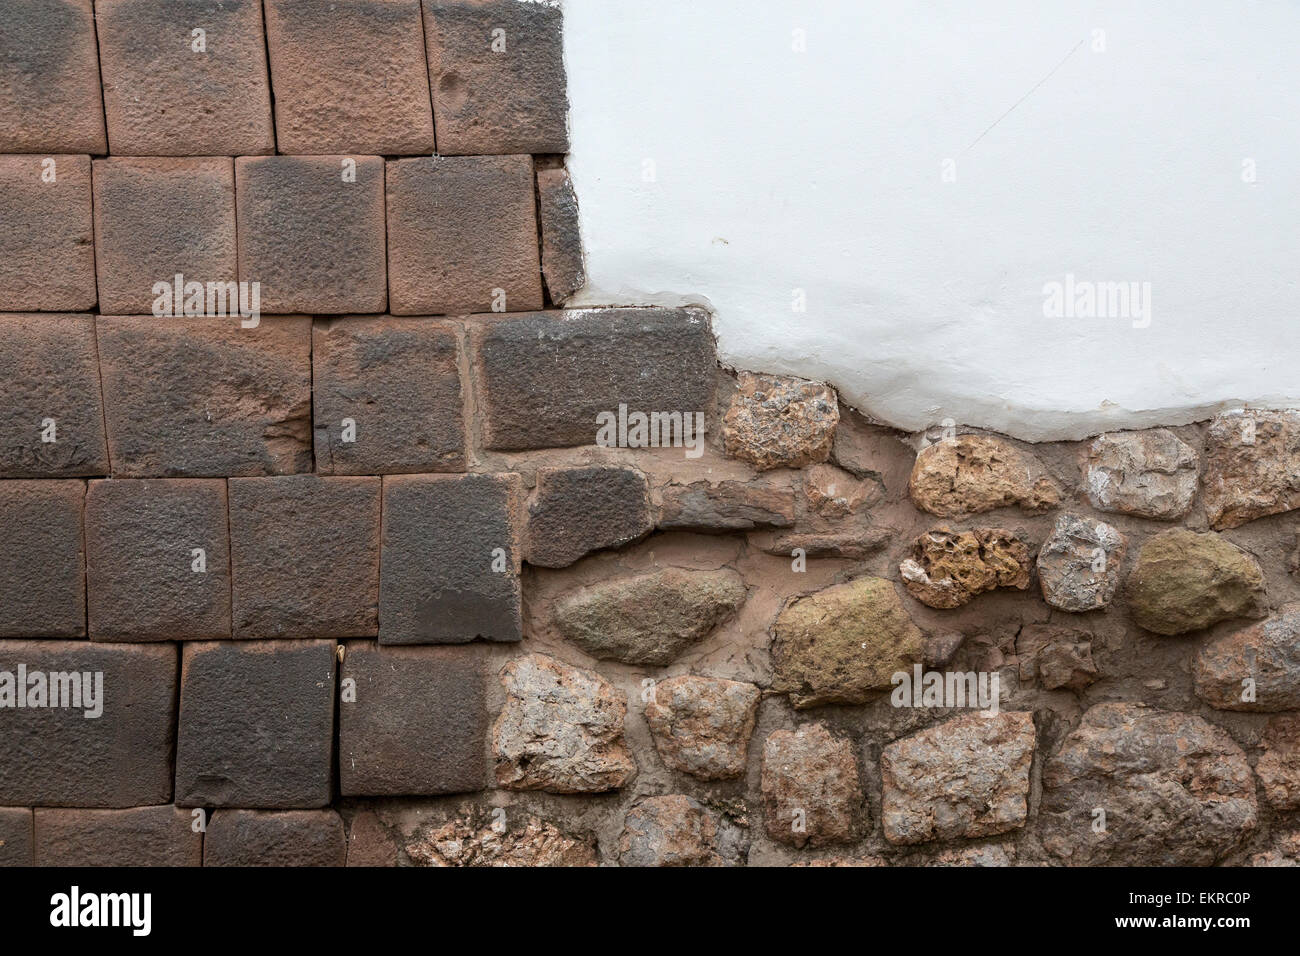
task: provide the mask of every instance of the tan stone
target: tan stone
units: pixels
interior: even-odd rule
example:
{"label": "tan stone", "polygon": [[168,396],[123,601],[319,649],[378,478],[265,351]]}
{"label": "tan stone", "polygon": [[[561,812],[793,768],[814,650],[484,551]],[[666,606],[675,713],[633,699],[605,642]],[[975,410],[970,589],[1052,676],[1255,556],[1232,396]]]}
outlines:
{"label": "tan stone", "polygon": [[725,863],[717,851],[717,826],[711,814],[695,800],[679,794],[645,798],[628,812],[619,843],[619,861],[621,866],[647,867],[720,866]]}
{"label": "tan stone", "polygon": [[807,724],[795,731],[774,731],[764,743],[761,784],[766,830],[770,838],[778,842],[800,847],[852,842],[858,836],[860,815],[865,815],[856,759],[850,741],[834,738],[823,724]]}
{"label": "tan stone", "polygon": [[1263,516],[1289,511],[1300,506],[1300,411],[1245,410],[1221,414],[1210,422],[1206,438],[1206,467],[1203,492],[1207,516],[1212,527],[1218,530],[1234,528]]}
{"label": "tan stone", "polygon": [[657,682],[652,696],[646,705],[645,714],[657,751],[667,767],[708,780],[734,778],[744,774],[749,739],[753,731],[760,695],[758,688],[749,683],[695,676],[677,676]]}
{"label": "tan stone", "polygon": [[1231,618],[1258,616],[1265,596],[1263,572],[1252,556],[1213,533],[1198,534],[1182,529],[1173,529],[1148,539],[1142,546],[1136,566],[1128,581],[1127,594],[1134,620],[1143,628],[1164,635],[1176,635],[1200,629]]}
{"label": "tan stone", "polygon": [[920,536],[913,545],[912,556],[902,562],[899,569],[904,585],[913,597],[931,607],[945,609],[961,607],[980,593],[1002,587],[1028,589],[1031,561],[1028,548],[1024,540],[1011,531],[997,528],[982,528],[955,532],[946,527],[939,527]]}
{"label": "tan stone", "polygon": [[1239,631],[1223,636],[1203,645],[1193,661],[1192,671],[1197,695],[1217,710],[1272,712],[1300,709],[1300,603],[1283,606],[1275,616]]}
{"label": "tan stone", "polygon": [[909,491],[916,506],[930,513],[944,517],[978,513],[1015,505],[1031,512],[1045,511],[1061,503],[1062,491],[1037,459],[1004,440],[989,436],[969,434],[929,444],[919,452],[909,482]]}
{"label": "tan stone", "polygon": [[759,470],[787,467],[795,468],[827,460],[839,415],[836,394],[829,386],[801,379],[741,371],[738,375],[738,386],[723,420],[722,434],[726,455],[748,462]]}
{"label": "tan stone", "polygon": [[1085,486],[1090,502],[1099,510],[1165,520],[1175,519],[1185,514],[1191,504],[1197,488],[1199,460],[1196,450],[1167,429],[1152,429],[1144,431],[1108,433],[1097,437],[1090,446],[1085,459]]}
{"label": "tan stone", "polygon": [[530,814],[522,817],[522,824],[516,823],[516,813],[503,808],[489,819],[487,813],[481,810],[469,813],[416,836],[404,847],[407,854],[416,865],[447,867],[592,867],[598,865],[595,846],[591,840],[565,833],[552,824]]}
{"label": "tan stone", "polygon": [[810,466],[804,471],[803,484],[805,496],[812,510],[823,518],[838,518],[857,513],[880,502],[883,497],[884,488],[878,480],[856,478],[847,472],[827,463],[818,463]]}

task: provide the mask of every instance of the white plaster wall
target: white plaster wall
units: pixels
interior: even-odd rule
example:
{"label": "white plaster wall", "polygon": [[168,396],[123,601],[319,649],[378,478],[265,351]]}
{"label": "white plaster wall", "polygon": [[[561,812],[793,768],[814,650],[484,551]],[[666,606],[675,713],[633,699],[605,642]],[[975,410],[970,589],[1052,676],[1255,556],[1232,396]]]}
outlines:
{"label": "white plaster wall", "polygon": [[[1228,405],[1300,405],[1300,4],[1293,2],[1014,0],[890,3],[873,0],[564,0],[572,141],[571,167],[581,207],[589,280],[579,304],[708,303],[715,311],[721,354],[730,365],[831,380],[850,404],[890,424],[913,430],[948,418],[1034,440],[1077,438],[1106,429],[1194,421]],[[1043,285],[1069,273],[1079,281],[1151,283],[1151,318],[1045,318]],[[807,311],[792,311],[794,289],[806,293]],[[792,50],[796,29],[806,31],[806,53]],[[1104,30],[1105,52],[1093,51],[1094,30]],[[955,162],[955,182],[943,181],[944,160]]]}

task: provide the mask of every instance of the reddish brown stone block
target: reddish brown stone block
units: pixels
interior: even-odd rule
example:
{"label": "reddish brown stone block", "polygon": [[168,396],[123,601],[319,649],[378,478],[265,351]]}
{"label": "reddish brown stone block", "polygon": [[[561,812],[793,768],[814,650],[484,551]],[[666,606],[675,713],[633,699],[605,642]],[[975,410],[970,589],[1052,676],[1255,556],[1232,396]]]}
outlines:
{"label": "reddish brown stone block", "polygon": [[240,157],[235,162],[240,281],[259,281],[263,312],[336,314],[382,312],[388,307],[385,250],[384,161],[380,156],[310,156]]}
{"label": "reddish brown stone block", "polygon": [[3,11],[3,28],[0,32],[0,153],[103,153],[107,151],[96,46],[96,34],[91,0],[6,0]]}
{"label": "reddish brown stone block", "polygon": [[364,810],[352,816],[348,830],[346,865],[350,867],[393,867],[399,865],[400,841],[385,828],[374,811]]}
{"label": "reddish brown stone block", "polygon": [[77,480],[0,481],[0,637],[85,637],[85,615],[84,550],[82,520],[85,484]]}
{"label": "reddish brown stone block", "polygon": [[123,477],[208,476],[248,476],[302,472],[311,470],[310,411],[311,407],[310,318],[281,315],[262,319],[256,328],[242,328],[240,319],[224,318],[101,317],[96,321],[113,475]]}
{"label": "reddish brown stone block", "polygon": [[424,318],[397,318],[386,316],[316,320],[313,327],[313,407],[316,468],[321,474],[386,474],[463,471],[465,467],[465,431],[456,329],[449,325]]}
{"label": "reddish brown stone block", "polygon": [[539,259],[532,163],[530,156],[495,156],[487,157],[427,157],[389,162],[386,170],[391,310],[398,314],[453,314],[537,310],[543,305]]}
{"label": "reddish brown stone block", "polygon": [[96,21],[110,152],[135,156],[208,156],[261,154],[275,152],[261,6],[258,0],[166,0],[96,0]]}
{"label": "reddish brown stone block", "polygon": [[95,261],[91,207],[91,164],[88,155],[16,156],[0,156],[0,284],[0,311],[79,311],[91,309],[96,304]]}
{"label": "reddish brown stone block", "polygon": [[147,866],[182,867],[202,865],[204,836],[201,829],[196,829],[191,812],[169,805],[117,809],[35,809],[35,844],[36,866],[83,866]]}
{"label": "reddish brown stone block", "polygon": [[345,865],[347,850],[342,819],[334,810],[307,810],[275,811],[224,809],[215,811],[209,824],[204,847],[204,866],[340,867]]}
{"label": "reddish brown stone block", "polygon": [[234,478],[229,481],[231,553],[233,592],[233,637],[238,638],[320,638],[374,636],[377,632],[379,565],[380,478],[325,478],[309,475],[264,478]]}
{"label": "reddish brown stone block", "polygon": [[33,814],[31,808],[0,808],[0,867],[25,867],[34,865],[33,832]]}
{"label": "reddish brown stone block", "polygon": [[586,278],[581,242],[577,198],[567,170],[562,167],[537,170],[537,185],[541,243],[541,265],[547,291],[553,303],[562,304],[585,284]]}

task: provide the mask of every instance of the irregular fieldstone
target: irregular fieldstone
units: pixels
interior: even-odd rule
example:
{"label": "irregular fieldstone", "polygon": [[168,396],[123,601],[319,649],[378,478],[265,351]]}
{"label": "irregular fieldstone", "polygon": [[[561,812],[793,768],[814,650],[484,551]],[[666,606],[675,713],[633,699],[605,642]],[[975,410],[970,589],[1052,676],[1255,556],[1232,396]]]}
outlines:
{"label": "irregular fieldstone", "polygon": [[1300,505],[1300,410],[1272,411],[1252,409],[1221,414],[1211,421],[1206,434],[1206,465],[1203,496],[1210,525],[1217,530],[1234,528],[1263,516],[1289,511]]}
{"label": "irregular fieldstone", "polygon": [[862,577],[847,583],[832,586],[789,603],[776,619],[772,652],[775,670],[773,690],[789,694],[794,707],[801,709],[824,704],[862,704],[876,691],[889,688],[893,673],[908,670],[924,656],[924,636],[907,615],[891,582],[875,577]]}
{"label": "irregular fieldstone", "polygon": [[1197,534],[1183,529],[1173,529],[1148,539],[1143,545],[1127,586],[1127,596],[1134,619],[1141,627],[1162,635],[1175,635],[1201,629],[1231,618],[1259,616],[1265,596],[1265,583],[1261,569],[1253,557],[1214,533]]}
{"label": "irregular fieldstone", "polygon": [[1079,613],[1102,609],[1109,605],[1119,587],[1121,566],[1126,552],[1126,540],[1113,526],[1078,514],[1066,513],[1057,517],[1053,530],[1039,551],[1037,565],[1040,586],[1046,603],[1060,610]]}
{"label": "irregular fieldstone", "polygon": [[1016,652],[1021,680],[1026,682],[1037,680],[1046,690],[1065,689],[1079,692],[1098,679],[1098,670],[1091,657],[1092,647],[1090,632],[1050,624],[1026,624],[1016,637]]}
{"label": "irregular fieldstone", "polygon": [[696,801],[684,795],[676,794],[644,798],[628,811],[619,843],[619,862],[621,866],[642,867],[721,866],[724,862],[717,852],[717,825],[710,813]]}
{"label": "irregular fieldstone", "polygon": [[817,463],[806,468],[803,473],[803,490],[809,505],[814,512],[824,518],[835,519],[858,513],[880,502],[884,493],[883,486],[877,478],[860,479],[828,463]]}
{"label": "irregular fieldstone", "polygon": [[591,839],[563,832],[554,825],[529,814],[519,823],[515,812],[499,808],[493,811],[490,823],[487,813],[479,809],[422,833],[407,843],[405,849],[407,856],[418,865],[446,867],[593,867],[599,864],[595,844]]}
{"label": "irregular fieldstone", "polygon": [[605,579],[563,594],[555,603],[555,622],[561,634],[596,659],[613,659],[632,664],[664,666],[676,659],[684,650],[709,634],[744,603],[747,591],[741,576],[731,569],[697,570],[669,568],[626,577]]}
{"label": "irregular fieldstone", "polygon": [[767,834],[775,841],[801,848],[853,842],[859,834],[864,800],[859,781],[857,761],[850,741],[833,737],[823,724],[807,724],[794,731],[774,731],[764,743],[761,777],[761,790]]}
{"label": "irregular fieldstone", "polygon": [[663,489],[658,524],[660,530],[685,530],[701,532],[749,531],[758,528],[791,527],[796,519],[793,487],[761,482],[724,481],[717,483],[699,481],[688,484],[670,484]]}
{"label": "irregular fieldstone", "polygon": [[1265,798],[1274,809],[1285,811],[1300,809],[1300,715],[1290,714],[1271,718],[1261,741],[1263,752],[1258,759],[1255,770],[1261,784]]}
{"label": "irregular fieldstone", "polygon": [[883,782],[882,821],[885,838],[896,844],[913,844],[939,840],[984,837],[1023,828],[1027,815],[1031,765],[1037,736],[1032,713],[965,714],[885,746],[882,752],[881,769]]}
{"label": "irregular fieldstone", "polygon": [[35,813],[35,837],[36,865],[43,867],[93,866],[132,867],[196,867],[203,864],[203,831],[196,830],[191,812],[171,805],[115,809],[66,809],[36,808]]}
{"label": "irregular fieldstone", "polygon": [[745,774],[748,745],[754,728],[761,693],[757,687],[749,683],[690,675],[671,677],[657,682],[645,709],[645,715],[657,752],[667,767],[706,780],[732,779]]}
{"label": "irregular fieldstone", "polygon": [[535,496],[529,507],[527,543],[524,559],[532,565],[553,568],[566,567],[592,551],[619,547],[644,537],[654,528],[647,480],[642,473],[632,468],[588,466],[573,468],[544,468],[538,470]]}
{"label": "irregular fieldstone", "polygon": [[85,483],[74,480],[15,480],[0,482],[0,637],[85,637],[86,627],[83,521]]}
{"label": "irregular fieldstone", "polygon": [[1143,431],[1106,433],[1096,438],[1089,448],[1085,462],[1085,487],[1091,504],[1098,510],[1164,520],[1176,519],[1186,513],[1196,493],[1199,473],[1199,457],[1195,449],[1167,429],[1152,429]]}
{"label": "irregular fieldstone", "polygon": [[538,169],[536,178],[541,245],[541,266],[546,288],[552,302],[560,306],[585,284],[586,280],[581,241],[577,198],[567,170],[562,167]]}
{"label": "irregular fieldstone", "polygon": [[203,864],[209,866],[340,867],[346,863],[346,845],[343,822],[338,813],[332,809],[275,811],[240,809],[218,809],[212,815],[204,841]]}
{"label": "irregular fieldstone", "polygon": [[983,512],[1016,505],[1029,512],[1045,511],[1059,504],[1062,497],[1061,489],[1037,459],[1004,440],[989,436],[968,434],[932,443],[918,453],[909,481],[909,494],[918,508],[943,518]]}
{"label": "irregular fieldstone", "polygon": [[1253,774],[1240,748],[1226,732],[1193,715],[1151,709],[1140,705],[1114,702],[1095,705],[1086,711],[1078,728],[1066,737],[1058,753],[1045,762],[1039,824],[1044,848],[1070,865],[1141,865],[1170,866],[1209,865],[1237,846],[1257,825],[1257,807]]}
{"label": "irregular fieldstone", "polygon": [[758,546],[766,553],[793,557],[798,550],[806,558],[828,557],[855,560],[863,560],[886,548],[896,536],[891,529],[862,526],[846,530],[826,531],[792,531],[779,533]]}
{"label": "irregular fieldstone", "polygon": [[1273,845],[1265,851],[1252,855],[1247,865],[1254,867],[1293,867],[1300,866],[1300,829],[1278,831],[1273,839]]}
{"label": "irregular fieldstone", "polygon": [[737,388],[723,419],[722,434],[726,454],[749,463],[759,470],[787,467],[796,468],[816,462],[824,462],[828,458],[839,414],[836,392],[827,385],[796,378],[741,371],[738,375]]}
{"label": "irregular fieldstone", "polygon": [[624,740],[625,700],[611,684],[596,674],[573,667],[543,655],[532,654],[507,663],[500,676],[508,698],[492,730],[498,787],[516,790],[542,790],[555,793],[593,793],[621,788],[636,774],[636,766]]}
{"label": "irregular fieldstone", "polygon": [[961,847],[946,848],[925,859],[920,865],[928,867],[969,867],[992,868],[1010,867],[1015,865],[1015,844],[1002,845],[992,844]]}
{"label": "irregular fieldstone", "polygon": [[34,865],[33,826],[33,811],[29,808],[0,808],[0,868],[13,867],[29,867]]}
{"label": "irregular fieldstone", "polygon": [[[79,155],[0,155],[0,232],[0,312],[48,311],[74,312],[91,310],[97,302],[90,157]],[[7,95],[0,104],[0,124],[9,101]]]}
{"label": "irregular fieldstone", "polygon": [[914,598],[933,608],[949,609],[963,606],[980,593],[1002,587],[1028,589],[1031,567],[1031,560],[1026,542],[1014,532],[996,528],[981,528],[958,532],[941,527],[921,535],[913,544],[912,555],[901,563],[899,570],[904,585]]}
{"label": "irregular fieldstone", "polygon": [[1197,694],[1212,707],[1223,710],[1261,712],[1273,712],[1300,709],[1300,603],[1283,606],[1276,615],[1240,631],[1220,637],[1202,646],[1191,666]]}

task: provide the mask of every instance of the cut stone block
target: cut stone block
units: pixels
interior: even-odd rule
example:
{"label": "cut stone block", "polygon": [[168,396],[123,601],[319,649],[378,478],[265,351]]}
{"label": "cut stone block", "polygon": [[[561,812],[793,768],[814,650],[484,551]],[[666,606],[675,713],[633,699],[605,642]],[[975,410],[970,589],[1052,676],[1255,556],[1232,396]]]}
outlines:
{"label": "cut stone block", "polygon": [[85,572],[83,522],[85,483],[74,480],[40,481],[0,481],[0,637],[85,637]]}
{"label": "cut stone block", "polygon": [[333,809],[276,811],[223,809],[214,812],[205,838],[204,866],[342,867],[346,861],[346,847],[343,821]]}
{"label": "cut stone block", "polygon": [[169,867],[202,866],[204,833],[194,828],[195,822],[191,812],[170,805],[116,809],[35,809],[36,866],[45,867],[132,867],[136,866]]}
{"label": "cut stone block", "polygon": [[90,310],[97,302],[91,187],[91,161],[87,155],[0,155],[0,255],[0,312],[43,311],[63,312]]}

